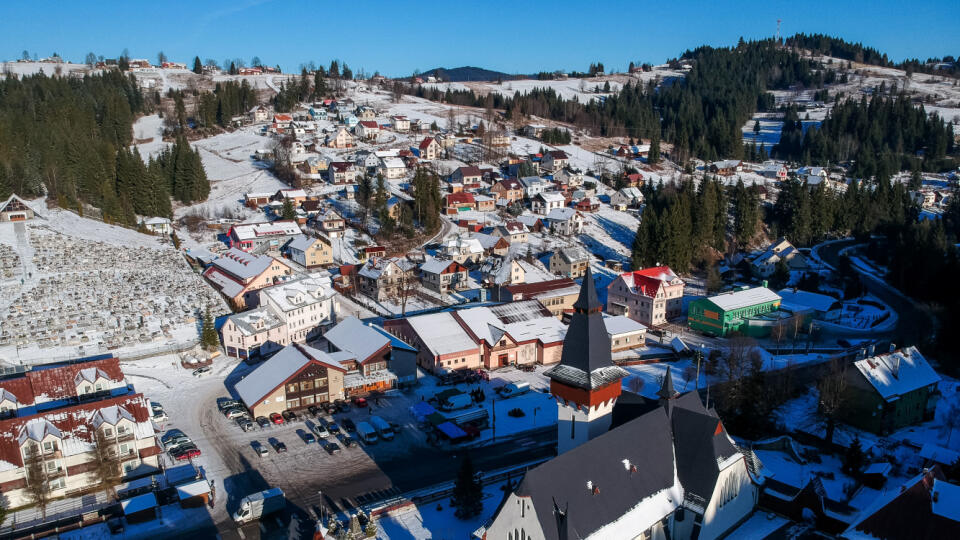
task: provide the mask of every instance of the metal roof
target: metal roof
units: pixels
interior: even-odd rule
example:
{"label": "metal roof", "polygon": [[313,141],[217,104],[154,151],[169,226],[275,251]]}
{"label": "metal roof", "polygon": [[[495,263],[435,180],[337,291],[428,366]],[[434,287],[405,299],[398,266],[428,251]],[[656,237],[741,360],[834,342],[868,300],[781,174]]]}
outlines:
{"label": "metal roof", "polygon": [[759,304],[770,302],[780,301],[781,297],[769,289],[764,287],[756,287],[754,288],[722,294],[707,298],[711,302],[724,311],[729,311]]}

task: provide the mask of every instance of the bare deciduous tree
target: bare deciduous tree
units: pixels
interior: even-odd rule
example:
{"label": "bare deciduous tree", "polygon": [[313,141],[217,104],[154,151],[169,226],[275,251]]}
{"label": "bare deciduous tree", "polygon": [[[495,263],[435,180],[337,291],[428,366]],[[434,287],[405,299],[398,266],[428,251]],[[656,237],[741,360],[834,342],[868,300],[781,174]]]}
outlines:
{"label": "bare deciduous tree", "polygon": [[95,438],[93,448],[93,468],[90,472],[97,482],[101,484],[105,492],[114,495],[113,490],[114,486],[118,483],[122,476],[122,471],[119,454],[114,441],[104,435],[103,430],[97,429],[95,432]]}
{"label": "bare deciduous tree", "polygon": [[25,490],[28,497],[32,503],[38,506],[44,519],[46,516],[46,509],[50,501],[51,493],[46,467],[47,467],[41,448],[38,444],[31,443],[24,457],[25,477],[26,483]]}
{"label": "bare deciduous tree", "polygon": [[407,303],[410,298],[415,296],[419,284],[418,280],[411,270],[411,272],[401,272],[393,281],[393,286],[391,292],[391,298],[396,301],[401,308],[401,315],[405,316]]}
{"label": "bare deciduous tree", "polygon": [[840,359],[833,359],[831,363],[828,374],[818,383],[819,395],[819,410],[827,418],[826,439],[827,444],[832,442],[838,416],[844,405],[847,383],[845,375],[847,365]]}

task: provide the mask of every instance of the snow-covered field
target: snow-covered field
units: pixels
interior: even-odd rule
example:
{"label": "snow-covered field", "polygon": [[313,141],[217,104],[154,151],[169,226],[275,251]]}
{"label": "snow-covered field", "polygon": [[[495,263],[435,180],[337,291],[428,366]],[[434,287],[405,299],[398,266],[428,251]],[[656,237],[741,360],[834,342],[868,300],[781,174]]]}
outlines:
{"label": "snow-covered field", "polygon": [[483,511],[477,516],[463,521],[454,515],[454,509],[449,506],[449,499],[404,508],[380,517],[377,522],[377,538],[381,540],[407,540],[413,538],[418,540],[441,539],[448,540],[470,538],[471,534],[493,515],[504,495],[505,482],[498,482],[483,487]]}

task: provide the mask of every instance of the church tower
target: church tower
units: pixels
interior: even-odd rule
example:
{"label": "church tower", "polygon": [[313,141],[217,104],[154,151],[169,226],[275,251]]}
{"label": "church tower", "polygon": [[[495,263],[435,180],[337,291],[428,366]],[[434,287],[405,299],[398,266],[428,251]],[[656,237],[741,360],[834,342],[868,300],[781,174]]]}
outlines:
{"label": "church tower", "polygon": [[621,379],[627,375],[626,371],[611,362],[611,345],[602,316],[602,305],[598,300],[591,271],[588,267],[577,301],[574,305],[574,313],[565,338],[560,363],[545,373],[551,379],[550,390],[558,405],[558,453],[563,453],[608,431],[611,424],[611,414],[616,401],[621,393]]}

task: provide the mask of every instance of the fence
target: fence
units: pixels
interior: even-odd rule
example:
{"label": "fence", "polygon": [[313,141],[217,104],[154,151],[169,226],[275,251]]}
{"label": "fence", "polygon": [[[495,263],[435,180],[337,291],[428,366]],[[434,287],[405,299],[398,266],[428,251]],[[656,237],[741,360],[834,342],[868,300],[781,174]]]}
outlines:
{"label": "fence", "polygon": [[99,346],[96,351],[85,348],[76,354],[61,354],[46,356],[41,359],[22,361],[22,365],[41,365],[65,362],[95,355],[108,354],[116,357],[121,360],[133,361],[164,354],[180,353],[195,348],[199,343],[199,339],[192,339],[186,342],[167,343],[150,347],[125,350],[119,349],[110,351]]}

